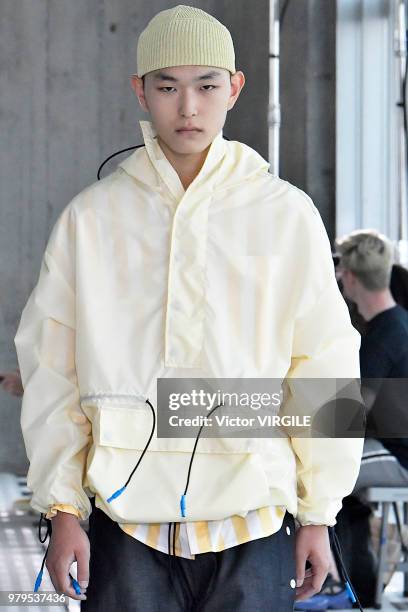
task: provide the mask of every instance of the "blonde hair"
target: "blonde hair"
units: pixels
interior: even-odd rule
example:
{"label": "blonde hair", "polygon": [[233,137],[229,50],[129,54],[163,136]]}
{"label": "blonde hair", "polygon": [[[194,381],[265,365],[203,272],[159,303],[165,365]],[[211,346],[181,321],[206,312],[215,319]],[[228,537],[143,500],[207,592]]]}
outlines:
{"label": "blonde hair", "polygon": [[335,244],[340,257],[340,266],[353,272],[364,287],[369,290],[381,290],[389,287],[392,267],[394,260],[394,251],[392,243],[384,235],[373,229],[366,230],[356,230],[336,240]]}

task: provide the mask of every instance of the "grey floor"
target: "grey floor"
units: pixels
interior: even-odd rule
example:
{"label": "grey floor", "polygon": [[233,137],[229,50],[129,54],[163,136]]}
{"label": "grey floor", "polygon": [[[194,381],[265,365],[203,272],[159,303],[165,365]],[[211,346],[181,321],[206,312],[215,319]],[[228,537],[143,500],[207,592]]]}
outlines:
{"label": "grey floor", "polygon": [[[396,572],[391,580],[390,584],[387,587],[383,596],[382,610],[388,612],[399,610],[408,610],[408,599],[402,597],[403,581],[403,574],[400,572]],[[363,608],[367,612],[371,612],[375,608]]]}
{"label": "grey floor", "polygon": [[[38,523],[39,515],[32,510],[29,505],[29,492],[26,487],[26,479],[5,473],[0,473],[0,590],[5,591],[13,590],[32,591],[37,574],[41,566],[46,544],[41,544],[38,539]],[[408,600],[401,597],[403,582],[403,573],[395,573],[384,594],[382,611],[408,610]],[[1,606],[1,611],[43,612],[45,607],[23,606]],[[80,608],[79,602],[71,599],[68,606],[54,606],[47,608],[56,612],[79,612]],[[54,588],[45,569],[41,590],[54,592]],[[367,612],[374,609],[365,608]]]}
{"label": "grey floor", "polygon": [[[0,591],[28,591],[32,592],[36,578],[42,562],[48,540],[45,544],[41,544],[38,539],[38,525],[39,515],[29,508],[29,492],[26,487],[26,479],[17,477],[11,474],[0,473]],[[1,606],[1,611],[42,612],[46,609],[58,612],[67,611],[72,612],[80,610],[79,602],[71,599],[69,605],[39,606]],[[54,588],[45,569],[40,590],[54,592]],[[42,538],[46,534],[44,529]]]}

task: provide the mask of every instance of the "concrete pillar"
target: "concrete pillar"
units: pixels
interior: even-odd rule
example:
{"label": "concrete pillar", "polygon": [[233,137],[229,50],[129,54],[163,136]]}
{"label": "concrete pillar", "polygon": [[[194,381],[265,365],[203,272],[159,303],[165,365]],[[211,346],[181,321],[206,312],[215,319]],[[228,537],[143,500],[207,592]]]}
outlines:
{"label": "concrete pillar", "polygon": [[321,214],[330,238],[335,238],[335,142],[336,134],[335,111],[336,91],[335,64],[336,0],[291,0],[281,30],[281,74],[280,78],[282,123],[281,128],[281,177],[295,184],[310,195]]}

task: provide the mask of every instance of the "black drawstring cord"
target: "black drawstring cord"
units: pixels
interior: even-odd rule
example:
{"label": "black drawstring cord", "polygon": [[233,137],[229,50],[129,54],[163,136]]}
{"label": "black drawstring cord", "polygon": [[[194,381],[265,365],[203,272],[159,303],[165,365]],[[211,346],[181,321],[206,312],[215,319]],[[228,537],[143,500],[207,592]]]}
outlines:
{"label": "black drawstring cord", "polygon": [[99,167],[97,173],[97,179],[100,180],[100,173],[104,165],[111,159],[117,155],[124,152],[128,151],[145,146],[146,145],[142,144],[123,149],[112,154],[104,160],[100,166]]}
{"label": "black drawstring cord", "polygon": [[[182,516],[185,517],[185,512],[186,508],[185,503],[185,498],[189,484],[191,469],[198,442],[202,430],[205,425],[205,422],[203,422],[196,437],[196,439],[191,457],[188,471],[187,480],[184,492],[181,498],[180,504]],[[225,405],[222,403],[210,410],[207,416],[208,418],[218,407]]]}
{"label": "black drawstring cord", "polygon": [[343,580],[345,582],[346,588],[352,602],[357,604],[361,612],[364,612],[360,602],[358,598],[352,585],[346,569],[343,562],[340,545],[334,526],[328,526],[329,536],[331,536],[332,544],[333,551],[338,561],[337,565]]}
{"label": "black drawstring cord", "polygon": [[[43,543],[46,541],[47,537],[51,535],[52,531],[52,527],[51,520],[46,518],[44,514],[42,512],[41,514],[38,527],[38,538],[41,543]],[[44,539],[41,538],[41,534],[42,522],[43,520],[46,521],[47,528],[46,533]]]}
{"label": "black drawstring cord", "polygon": [[153,416],[153,424],[150,436],[146,445],[140,457],[124,485],[119,489],[112,494],[107,500],[108,504],[114,499],[121,495],[126,488],[145,454],[153,436],[155,428],[156,422],[156,418],[154,409],[149,399],[146,399],[146,403],[148,404],[151,409]]}
{"label": "black drawstring cord", "polygon": [[[46,539],[51,536],[52,531],[51,520],[45,518],[45,514],[41,513],[38,526],[38,538],[41,544],[45,543]],[[44,568],[45,561],[47,556],[49,545],[48,545],[42,561],[40,570],[36,578],[34,589],[34,592],[37,592],[41,584]],[[43,521],[46,521],[47,529],[44,537],[42,540],[41,534],[41,530]]]}

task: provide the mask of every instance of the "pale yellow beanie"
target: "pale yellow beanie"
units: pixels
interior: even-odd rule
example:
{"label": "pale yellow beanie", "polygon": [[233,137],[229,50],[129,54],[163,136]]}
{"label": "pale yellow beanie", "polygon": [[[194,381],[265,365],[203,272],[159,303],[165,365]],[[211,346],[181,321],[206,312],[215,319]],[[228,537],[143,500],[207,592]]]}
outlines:
{"label": "pale yellow beanie", "polygon": [[160,12],[153,17],[140,35],[137,46],[137,75],[141,77],[148,72],[171,66],[192,65],[212,66],[226,69],[235,74],[235,56],[232,38],[229,31],[225,26],[212,16],[200,9],[184,5],[178,5],[172,8]]}

